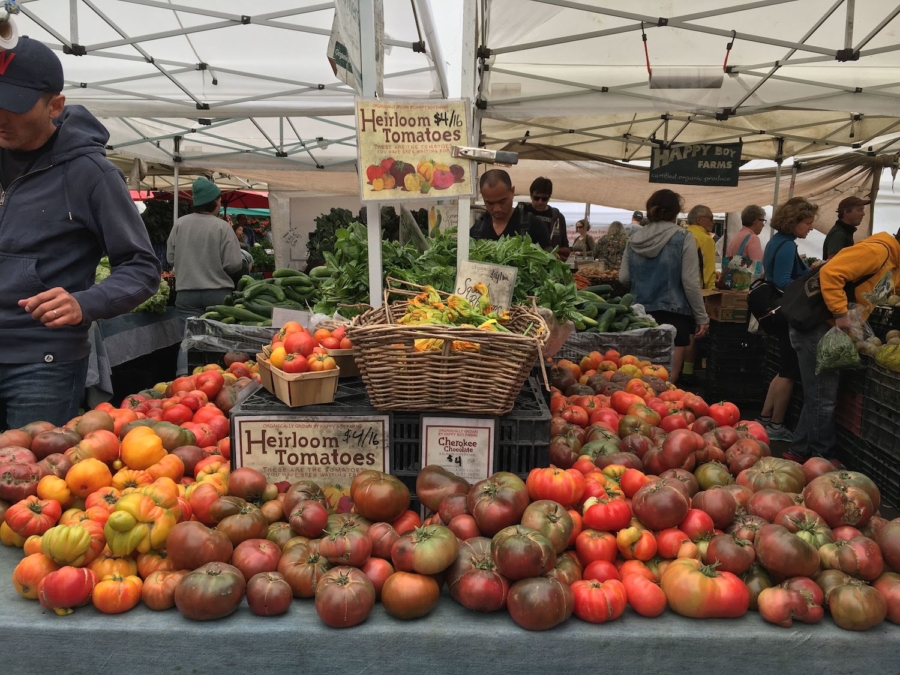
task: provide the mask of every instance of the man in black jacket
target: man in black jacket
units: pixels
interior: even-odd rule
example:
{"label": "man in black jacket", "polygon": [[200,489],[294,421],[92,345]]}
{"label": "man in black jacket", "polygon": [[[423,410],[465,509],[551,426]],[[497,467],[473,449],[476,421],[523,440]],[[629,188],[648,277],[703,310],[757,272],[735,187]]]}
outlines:
{"label": "man in black jacket", "polygon": [[827,235],[823,247],[823,260],[829,260],[841,250],[854,245],[854,234],[865,215],[865,206],[871,204],[870,200],[864,200],[854,196],[846,198],[840,202],[837,211],[839,218]]}
{"label": "man in black jacket", "polygon": [[[0,378],[0,428],[14,428],[39,419],[60,426],[77,414],[84,390],[89,352],[88,329],[93,321],[127,313],[157,292],[161,271],[145,227],[130,195],[122,173],[104,156],[109,133],[95,117],[81,106],[65,106],[63,69],[58,57],[40,42],[22,36],[15,49],[0,54],[0,146]],[[105,252],[113,270],[100,284],[94,284],[96,266]]]}
{"label": "man in black jacket", "polygon": [[545,226],[550,240],[550,247],[558,247],[557,255],[562,260],[567,260],[570,251],[566,228],[566,221],[564,215],[556,208],[549,205],[549,200],[552,196],[553,187],[551,179],[540,177],[533,181],[530,187],[531,204],[520,206],[524,212]]}

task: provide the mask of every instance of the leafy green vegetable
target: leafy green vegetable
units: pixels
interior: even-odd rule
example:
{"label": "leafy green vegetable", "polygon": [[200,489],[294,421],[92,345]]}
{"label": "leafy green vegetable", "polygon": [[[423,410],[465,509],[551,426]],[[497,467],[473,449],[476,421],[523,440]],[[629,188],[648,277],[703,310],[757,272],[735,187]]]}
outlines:
{"label": "leafy green vegetable", "polygon": [[[158,292],[131,311],[134,312],[139,312],[164,313],[167,305],[170,294],[170,288],[168,284],[165,280],[160,280]],[[111,274],[111,269],[108,257],[103,256],[95,271],[95,284],[99,284]]]}
{"label": "leafy green vegetable", "polygon": [[[582,316],[575,310],[576,290],[570,268],[551,254],[535,246],[529,237],[503,237],[498,241],[480,240],[471,242],[470,260],[512,266],[518,269],[514,303],[527,303],[530,296],[535,296],[538,305],[550,309],[559,320],[576,320]],[[331,314],[340,309],[344,317],[360,313],[338,305],[354,305],[369,302],[367,232],[363,225],[354,222],[348,228],[337,230],[334,252],[324,254],[326,265],[333,274],[319,286],[323,298],[315,307],[316,312]],[[411,245],[402,246],[394,241],[381,241],[384,275],[420,285],[429,285],[446,292],[455,292],[457,248],[455,230],[428,239],[429,248],[422,255]]]}

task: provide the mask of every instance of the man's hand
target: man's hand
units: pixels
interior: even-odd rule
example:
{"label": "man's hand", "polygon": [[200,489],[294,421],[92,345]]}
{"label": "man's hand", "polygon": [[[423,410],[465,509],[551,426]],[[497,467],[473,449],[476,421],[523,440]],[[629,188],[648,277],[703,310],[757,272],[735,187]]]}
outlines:
{"label": "man's hand", "polygon": [[696,338],[702,338],[708,333],[709,329],[709,324],[704,324],[696,326],[694,337]]}
{"label": "man's hand", "polygon": [[26,299],[19,300],[18,305],[31,314],[34,319],[40,321],[50,328],[57,328],[70,325],[81,325],[83,317],[82,310],[76,299],[64,289],[59,286]]}
{"label": "man's hand", "polygon": [[850,313],[846,313],[835,318],[835,326],[841,330],[846,333],[851,329],[852,323],[849,314]]}

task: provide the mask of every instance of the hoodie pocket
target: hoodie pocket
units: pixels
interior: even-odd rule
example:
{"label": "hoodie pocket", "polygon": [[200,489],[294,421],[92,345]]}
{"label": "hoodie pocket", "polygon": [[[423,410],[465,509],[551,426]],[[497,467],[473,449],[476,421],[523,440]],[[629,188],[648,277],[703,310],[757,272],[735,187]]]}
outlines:
{"label": "hoodie pocket", "polygon": [[0,253],[0,293],[5,300],[0,304],[17,306],[18,300],[27,298],[49,289],[41,280],[36,270],[37,258]]}

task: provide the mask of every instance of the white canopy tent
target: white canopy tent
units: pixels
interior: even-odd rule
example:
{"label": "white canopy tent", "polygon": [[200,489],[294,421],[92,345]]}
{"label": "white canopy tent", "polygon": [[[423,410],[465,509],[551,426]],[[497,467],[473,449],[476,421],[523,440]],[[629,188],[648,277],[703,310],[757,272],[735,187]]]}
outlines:
{"label": "white canopy tent", "polygon": [[[618,161],[649,160],[651,147],[659,143],[744,142],[744,159],[774,159],[811,154],[829,149],[887,152],[900,141],[900,70],[900,3],[884,0],[683,0],[677,2],[657,0],[485,0],[479,54],[486,66],[479,87],[483,140],[491,148],[519,141],[572,150]],[[690,86],[690,69],[703,69],[701,75],[720,73],[728,56],[722,88],[650,89],[648,67]]]}
{"label": "white canopy tent", "polygon": [[[336,78],[326,57],[336,3],[311,0],[269,0],[263,5],[239,0],[45,0],[19,0],[18,32],[43,41],[59,53],[65,72],[67,101],[85,106],[104,121],[111,134],[111,152],[172,165],[178,159],[193,167],[224,169],[239,176],[242,168],[301,171],[355,170],[356,152],[353,101],[356,92]],[[384,95],[405,97],[446,97],[446,72],[428,0],[387,0],[384,4]],[[260,9],[260,14],[246,14],[251,9]]]}

